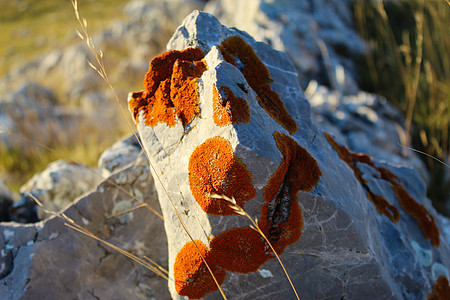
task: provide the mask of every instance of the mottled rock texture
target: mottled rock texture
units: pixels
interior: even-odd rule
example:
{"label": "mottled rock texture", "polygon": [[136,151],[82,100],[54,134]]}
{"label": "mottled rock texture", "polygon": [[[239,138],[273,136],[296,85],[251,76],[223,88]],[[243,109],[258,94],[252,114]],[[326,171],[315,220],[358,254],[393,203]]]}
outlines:
{"label": "mottled rock texture", "polygon": [[100,157],[98,164],[104,176],[107,176],[125,167],[129,164],[137,159],[142,150],[139,144],[139,142],[134,134],[120,140],[115,143],[109,148],[104,151]]}
{"label": "mottled rock texture", "polygon": [[[449,246],[436,213],[425,195],[425,185],[416,171],[384,162],[348,150],[342,141],[320,130],[311,118],[310,106],[300,88],[294,66],[285,54],[255,40],[247,33],[221,25],[214,16],[196,11],[186,18],[167,45],[169,51],[153,59],[144,81],[144,90],[130,94],[129,102],[131,111],[152,166],[152,174],[161,180],[156,186],[164,217],[169,249],[169,274],[175,281],[169,281],[169,289],[174,300],[183,297],[217,299],[222,298],[202,259],[207,262],[226,295],[233,299],[294,299],[294,294],[279,264],[265,241],[249,227],[249,220],[230,211],[225,199],[211,198],[211,194],[222,194],[231,197],[253,217],[281,257],[294,284],[302,299],[423,299],[432,293],[435,282],[442,276],[448,277],[450,262]],[[187,227],[194,241],[190,239],[180,224],[180,218]]]}
{"label": "mottled rock texture", "polygon": [[[166,281],[145,268],[107,246],[66,226],[64,221],[56,217],[51,217],[45,221],[27,225],[10,222],[0,223],[0,299],[88,299],[169,299]],[[147,209],[142,207],[124,214],[116,215],[140,204],[131,195],[159,210],[156,193],[152,179],[149,173],[147,160],[142,155],[136,161],[111,176],[97,187],[96,191],[90,193],[78,200],[63,212],[71,219],[100,238],[142,258],[148,256],[167,269],[167,244],[163,227],[163,221]]]}
{"label": "mottled rock texture", "polygon": [[[23,197],[27,198],[31,195],[38,198],[47,210],[54,212],[58,212],[65,208],[82,195],[94,189],[102,180],[102,178],[99,171],[76,163],[60,160],[52,163],[42,172],[34,175],[28,182],[21,187],[20,191]],[[39,207],[37,214],[40,221],[51,215],[46,213]],[[35,202],[32,198],[29,202]]]}

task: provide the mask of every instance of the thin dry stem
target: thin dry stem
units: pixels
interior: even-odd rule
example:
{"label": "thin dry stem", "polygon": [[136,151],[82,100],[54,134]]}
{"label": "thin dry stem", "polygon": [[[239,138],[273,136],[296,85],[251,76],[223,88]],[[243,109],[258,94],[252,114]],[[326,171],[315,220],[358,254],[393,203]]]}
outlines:
{"label": "thin dry stem", "polygon": [[63,213],[58,213],[45,209],[42,203],[32,194],[28,193],[28,196],[31,198],[47,213],[57,217],[65,221],[65,225],[79,232],[96,240],[138,263],[156,274],[164,279],[169,280],[168,271],[154,261],[152,260],[147,260],[151,263],[149,263],[142,259],[117,246],[114,245],[98,237],[94,234],[79,225],[69,217]]}
{"label": "thin dry stem", "polygon": [[[105,68],[103,61],[103,52],[98,52],[95,47],[89,34],[87,28],[87,23],[85,19],[81,20],[79,15],[78,10],[77,0],[72,0],[72,4],[75,11],[75,15],[80,25],[82,30],[82,34],[86,40],[89,47],[98,65],[98,72],[107,84],[113,93],[117,104],[121,111],[128,125],[136,137],[142,149],[144,148],[141,142],[137,136],[136,132],[129,119],[127,115],[120,104],[117,94],[110,81]],[[182,219],[164,185],[162,181],[158,175],[146,151],[144,151],[148,161],[153,171],[162,187],[170,202],[183,228],[188,235],[191,240],[194,244],[201,256],[203,261],[207,267],[215,282],[223,298],[227,299],[215,276],[212,271],[190,233]]]}
{"label": "thin dry stem", "polygon": [[234,197],[230,198],[225,195],[210,194],[209,197],[217,199],[222,199],[229,202],[229,207],[233,209],[237,214],[242,215],[248,218],[252,224],[250,227],[259,233],[265,240],[268,244],[275,255],[283,270],[296,296],[298,300],[301,300],[292,282],[290,277],[281,260],[274,248],[266,236],[260,228],[259,228],[257,219],[254,220],[245,210],[236,203]]}
{"label": "thin dry stem", "polygon": [[450,169],[450,165],[447,164],[441,160],[440,160],[434,156],[431,155],[427,153],[410,147],[404,146],[399,143],[398,143],[400,146],[407,149],[424,155],[431,158],[445,166]]}
{"label": "thin dry stem", "polygon": [[[106,178],[98,172],[94,170],[88,169],[93,173],[116,188],[123,192],[129,196],[140,204],[132,209],[136,209],[141,207],[145,207],[163,221],[165,220],[162,215],[150,205],[144,202],[135,196],[130,192],[113,181],[108,178]],[[0,130],[0,133],[5,133],[15,138],[20,139],[26,142],[37,146],[47,151],[52,152],[57,154],[61,157],[75,164],[82,165],[82,163],[71,158],[61,152],[43,145],[33,140],[23,136],[13,133],[8,130],[2,129],[4,130]]]}

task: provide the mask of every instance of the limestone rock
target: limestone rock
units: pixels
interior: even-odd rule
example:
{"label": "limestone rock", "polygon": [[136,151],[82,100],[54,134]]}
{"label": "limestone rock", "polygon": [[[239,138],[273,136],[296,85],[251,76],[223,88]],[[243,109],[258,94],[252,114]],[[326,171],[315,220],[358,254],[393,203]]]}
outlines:
{"label": "limestone rock", "polygon": [[[34,202],[34,199],[28,199],[30,194],[39,199],[47,210],[57,212],[66,207],[79,197],[95,188],[102,180],[101,173],[97,170],[81,165],[61,160],[52,163],[42,172],[35,175],[26,183],[22,186],[20,191],[26,202]],[[40,207],[38,210],[38,216],[41,220],[49,216]]]}
{"label": "limestone rock", "polygon": [[141,152],[142,150],[134,134],[133,134],[117,142],[111,147],[104,151],[99,159],[99,168],[101,169],[104,176],[107,176],[117,171],[135,161]]}
{"label": "limestone rock", "polygon": [[[45,221],[33,224],[0,223],[0,299],[7,299],[133,299],[169,299],[166,281],[123,255],[100,243],[64,225],[64,221],[55,216]],[[143,259],[143,255],[149,257],[167,269],[167,244],[162,221],[153,213],[142,207],[120,215],[115,215],[139,205],[130,195],[160,211],[152,179],[148,170],[147,162],[144,156],[140,156],[134,164],[116,173],[98,186],[97,190],[76,201],[64,213],[79,225],[101,238]]]}
{"label": "limestone rock", "polygon": [[[274,50],[264,43],[257,42],[247,33],[221,25],[216,18],[208,14],[195,11],[187,17],[169,42],[167,52],[152,60],[144,81],[145,90],[129,94],[129,104],[145,149],[149,156],[164,217],[169,250],[169,287],[173,299],[192,298],[221,299],[220,294],[199,253],[203,256],[229,299],[294,299],[294,293],[272,251],[258,233],[250,228],[248,219],[233,212],[224,197],[232,197],[256,222],[279,254],[301,299],[424,299],[430,293],[437,278],[449,275],[450,257],[449,245],[438,217],[425,195],[425,185],[415,170],[383,162],[348,150],[342,141],[321,130],[311,118],[310,106],[299,86],[296,70],[285,54]],[[181,219],[195,242],[190,239],[181,225]],[[371,111],[358,111],[371,120]],[[225,195],[218,199],[213,194]]]}
{"label": "limestone rock", "polygon": [[349,93],[357,92],[355,57],[361,57],[368,49],[353,27],[350,0],[341,1],[313,0],[312,1],[278,0],[271,1],[265,0],[234,1],[224,0],[212,0],[205,6],[205,11],[215,15],[223,23],[228,26],[234,26],[247,32],[258,41],[266,42],[275,49],[283,51],[290,57],[299,73],[299,79],[304,88],[312,78],[333,88],[333,89]]}

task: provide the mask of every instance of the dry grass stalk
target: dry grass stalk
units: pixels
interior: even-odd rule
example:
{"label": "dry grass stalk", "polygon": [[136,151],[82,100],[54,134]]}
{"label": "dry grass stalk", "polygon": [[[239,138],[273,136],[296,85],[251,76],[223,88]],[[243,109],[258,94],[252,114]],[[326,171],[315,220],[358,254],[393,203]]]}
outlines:
{"label": "dry grass stalk", "polygon": [[230,198],[225,195],[213,194],[209,197],[217,199],[222,199],[229,202],[229,206],[233,209],[234,212],[240,215],[244,216],[248,218],[252,224],[250,227],[254,230],[258,232],[265,240],[275,255],[283,270],[296,296],[296,298],[300,300],[299,296],[292,282],[290,277],[281,260],[274,248],[266,236],[260,228],[259,228],[257,219],[253,219],[245,210],[236,203],[234,197]]}
{"label": "dry grass stalk", "polygon": [[[52,215],[64,220],[66,226],[75,230],[85,235],[94,239],[111,248],[141,265],[153,272],[164,279],[169,280],[168,271],[154,261],[149,259],[146,256],[144,260],[131,253],[100,238],[86,229],[82,227],[66,215],[63,213],[58,213],[47,210],[44,208],[42,203],[32,194],[28,194],[45,212]],[[150,263],[146,262],[147,259]]]}
{"label": "dry grass stalk", "polygon": [[[114,181],[104,177],[101,173],[94,170],[90,169],[90,171],[103,180],[114,186],[116,188],[126,194],[139,203],[140,204],[124,212],[120,212],[114,216],[122,214],[141,207],[145,207],[153,213],[160,219],[164,222],[164,219],[162,215],[147,203],[143,202],[142,200],[138,198],[121,186],[114,182]],[[61,152],[46,146],[36,141],[20,135],[11,132],[5,129],[0,129],[0,133],[5,133],[9,135],[22,140],[27,143],[32,144],[47,151],[55,153],[59,156],[74,164],[82,165],[82,163],[71,158]]]}
{"label": "dry grass stalk", "polygon": [[[101,50],[97,51],[91,37],[88,32],[86,19],[80,17],[77,0],[71,0],[74,9],[75,15],[78,21],[82,31],[81,32],[77,30],[77,35],[83,40],[84,40],[91,51],[95,59],[96,65],[89,61],[88,63],[104,80],[113,93],[117,104],[120,109],[130,128],[136,137],[142,149],[144,148],[141,142],[138,138],[133,126],[130,121],[127,115],[120,104],[118,97],[107,74],[103,59],[103,53]],[[223,298],[227,300],[226,296],[211,269],[202,254],[195,241],[181,217],[175,206],[162,181],[158,175],[147,153],[144,151],[148,161],[158,180],[169,200],[184,230],[194,244],[202,259],[215,282]]]}

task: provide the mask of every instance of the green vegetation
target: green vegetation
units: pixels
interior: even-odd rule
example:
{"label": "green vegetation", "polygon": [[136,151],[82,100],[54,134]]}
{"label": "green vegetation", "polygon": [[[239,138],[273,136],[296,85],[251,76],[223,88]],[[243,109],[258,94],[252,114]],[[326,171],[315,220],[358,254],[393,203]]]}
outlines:
{"label": "green vegetation", "polygon": [[[401,142],[445,161],[449,159],[450,141],[449,137],[450,115],[450,4],[445,0],[410,0],[386,2],[376,0],[372,1],[357,1],[354,6],[355,21],[360,34],[368,41],[373,53],[361,65],[362,88],[384,96],[404,112],[406,117],[406,131],[412,133],[412,141],[406,140]],[[428,194],[439,211],[449,214],[444,210],[445,202],[449,200],[450,182],[445,182],[444,171],[445,167],[429,157],[422,156],[431,172],[431,179],[429,183]]]}
{"label": "green vegetation", "polygon": [[[14,66],[36,58],[39,54],[66,46],[74,42],[80,42],[74,32],[78,25],[71,4],[70,0],[62,0],[58,1],[52,0],[0,0],[0,25],[2,29],[0,33],[0,76],[4,75]],[[92,33],[104,29],[111,21],[123,18],[123,6],[129,1],[123,0],[81,0],[80,5],[80,13],[89,20],[89,26]]]}
{"label": "green vegetation", "polygon": [[[79,26],[70,1],[38,0],[0,0],[0,25],[2,29],[0,33],[0,77],[4,76],[15,66],[29,62],[43,54],[56,49],[62,49],[73,44],[81,42],[75,31]],[[116,140],[126,132],[125,121],[119,115],[107,131],[97,132],[90,129],[88,125],[74,136],[67,137],[63,132],[55,132],[54,140],[50,142],[41,141],[33,128],[18,128],[16,132],[6,133],[10,139],[21,139],[25,146],[7,149],[6,145],[0,144],[0,174],[8,174],[6,178],[6,184],[15,191],[35,173],[43,170],[51,162],[58,159],[70,159],[90,165],[96,165],[99,155]],[[80,13],[89,20],[89,28],[92,34],[104,31],[112,21],[124,18],[123,9],[128,0],[80,0]],[[69,104],[60,99],[66,99],[66,92],[61,90],[65,85],[57,71],[45,78],[32,78],[36,81],[54,90],[56,97],[64,104]],[[121,92],[121,99],[126,97],[126,92]]]}

